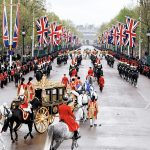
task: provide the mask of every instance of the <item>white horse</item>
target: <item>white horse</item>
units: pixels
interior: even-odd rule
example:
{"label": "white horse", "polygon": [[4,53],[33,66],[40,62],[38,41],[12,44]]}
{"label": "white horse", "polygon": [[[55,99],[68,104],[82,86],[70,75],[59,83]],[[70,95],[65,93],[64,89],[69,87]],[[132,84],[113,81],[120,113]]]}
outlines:
{"label": "white horse", "polygon": [[11,112],[7,105],[8,104],[4,104],[0,106],[0,122],[1,120],[0,124],[0,145],[2,145],[2,150],[6,150],[6,145],[5,147],[4,141],[2,137],[2,133],[1,132],[2,132],[2,128],[4,124],[5,118],[9,116],[6,115],[8,115],[8,111],[10,111],[10,116],[11,114]]}
{"label": "white horse", "polygon": [[89,99],[88,95],[84,92],[83,95],[82,99],[82,103],[83,107],[82,106],[83,112],[83,121],[86,121],[88,117],[87,118],[88,111],[87,111]]}
{"label": "white horse", "polygon": [[95,100],[98,100],[98,95],[93,86],[90,86],[90,98],[92,98],[92,96],[95,96]]}
{"label": "white horse", "polygon": [[76,120],[78,123],[78,125],[83,118],[83,111],[82,106],[83,108],[82,104],[82,100],[83,98],[81,93],[77,98],[77,104],[75,104],[74,115],[75,113]]}
{"label": "white horse", "polygon": [[48,135],[50,143],[50,149],[48,150],[57,150],[61,143],[65,140],[73,139],[72,140],[71,150],[73,150],[73,149],[78,147],[77,141],[78,140],[73,138],[74,136],[74,132],[70,132],[68,127],[66,123],[62,122],[59,122],[55,124],[49,126],[48,131]]}

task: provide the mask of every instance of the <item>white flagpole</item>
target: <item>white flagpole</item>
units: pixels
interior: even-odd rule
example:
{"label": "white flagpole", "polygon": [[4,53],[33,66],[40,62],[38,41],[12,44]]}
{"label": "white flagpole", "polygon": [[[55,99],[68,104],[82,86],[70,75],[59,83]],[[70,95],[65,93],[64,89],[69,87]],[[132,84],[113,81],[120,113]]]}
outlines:
{"label": "white flagpole", "polygon": [[122,45],[121,47],[121,54],[122,52]]}
{"label": "white flagpole", "polygon": [[34,25],[35,27],[34,20],[34,9],[33,12],[33,21],[32,34],[32,57],[34,57]]}
{"label": "white flagpole", "polygon": [[10,44],[9,48],[10,52],[10,68],[12,65],[12,0],[10,0]]}
{"label": "white flagpole", "polygon": [[130,46],[128,46],[128,56],[130,56]]}
{"label": "white flagpole", "polygon": [[141,59],[141,9],[140,12],[140,19],[139,17],[140,23],[140,28],[139,31],[140,29],[139,36],[139,59]]}

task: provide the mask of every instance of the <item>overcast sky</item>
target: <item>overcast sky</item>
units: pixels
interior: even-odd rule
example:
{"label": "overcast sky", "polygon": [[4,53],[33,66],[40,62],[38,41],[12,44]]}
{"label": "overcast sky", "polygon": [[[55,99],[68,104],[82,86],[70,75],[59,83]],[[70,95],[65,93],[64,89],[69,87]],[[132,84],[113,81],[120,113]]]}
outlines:
{"label": "overcast sky", "polygon": [[53,11],[54,12],[62,19],[68,19],[72,20],[74,24],[78,25],[83,24],[93,24],[97,26],[98,26],[104,22],[108,22],[109,21],[114,17],[115,17],[120,10],[120,9],[124,7],[124,6],[131,7],[136,4],[137,0],[47,0],[47,7],[49,11]]}

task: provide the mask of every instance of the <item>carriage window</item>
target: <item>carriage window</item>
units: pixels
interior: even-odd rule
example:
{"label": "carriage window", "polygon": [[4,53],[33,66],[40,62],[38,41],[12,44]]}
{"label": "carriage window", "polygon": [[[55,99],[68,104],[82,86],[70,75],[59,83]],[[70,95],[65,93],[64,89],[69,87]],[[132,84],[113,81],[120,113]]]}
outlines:
{"label": "carriage window", "polygon": [[56,89],[53,89],[52,93],[53,95],[56,94]]}
{"label": "carriage window", "polygon": [[46,95],[50,95],[50,90],[46,90]]}
{"label": "carriage window", "polygon": [[63,90],[61,89],[59,89],[59,95],[62,95],[63,94]]}
{"label": "carriage window", "polygon": [[57,91],[58,90],[54,89],[52,91],[52,101],[56,101],[57,97]]}

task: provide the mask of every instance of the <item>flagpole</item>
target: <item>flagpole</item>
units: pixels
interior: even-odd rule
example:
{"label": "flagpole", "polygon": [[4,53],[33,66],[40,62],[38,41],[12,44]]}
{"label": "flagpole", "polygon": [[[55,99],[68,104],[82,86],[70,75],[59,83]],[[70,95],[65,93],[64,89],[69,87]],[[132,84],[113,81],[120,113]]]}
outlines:
{"label": "flagpole", "polygon": [[140,17],[139,18],[140,22],[140,26],[139,31],[140,29],[139,34],[139,59],[141,59],[141,8],[140,11]]}
{"label": "flagpole", "polygon": [[32,57],[34,57],[34,25],[35,27],[34,20],[34,9],[33,12],[33,21],[32,34]]}
{"label": "flagpole", "polygon": [[130,56],[130,46],[128,44],[128,56]]}
{"label": "flagpole", "polygon": [[121,54],[122,52],[122,45],[121,47]]}
{"label": "flagpole", "polygon": [[13,4],[12,0],[10,0],[10,43],[8,44],[10,44],[9,48],[10,52],[10,68],[12,65],[12,2]]}

